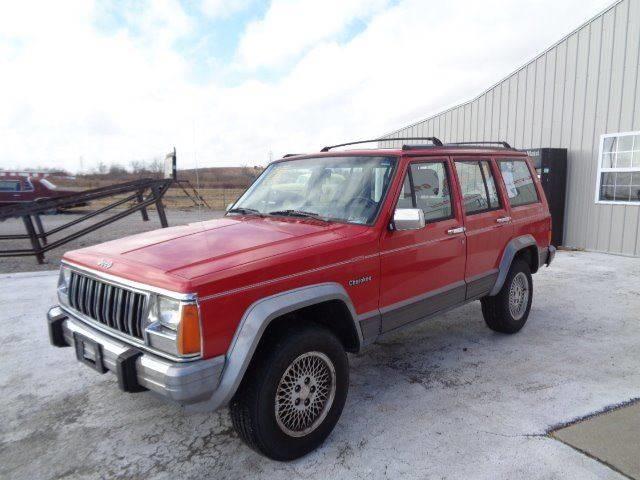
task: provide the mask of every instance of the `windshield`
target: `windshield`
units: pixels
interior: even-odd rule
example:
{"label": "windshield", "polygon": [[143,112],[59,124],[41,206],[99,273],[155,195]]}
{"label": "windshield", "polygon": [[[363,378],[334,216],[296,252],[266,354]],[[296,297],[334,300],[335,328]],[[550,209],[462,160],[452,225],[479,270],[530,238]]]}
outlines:
{"label": "windshield", "polygon": [[228,213],[253,214],[283,216],[317,217],[329,221],[339,221],[360,224],[371,224],[375,219],[381,204],[384,199],[396,163],[394,157],[324,157],[278,162],[270,165],[260,177],[233,206]]}

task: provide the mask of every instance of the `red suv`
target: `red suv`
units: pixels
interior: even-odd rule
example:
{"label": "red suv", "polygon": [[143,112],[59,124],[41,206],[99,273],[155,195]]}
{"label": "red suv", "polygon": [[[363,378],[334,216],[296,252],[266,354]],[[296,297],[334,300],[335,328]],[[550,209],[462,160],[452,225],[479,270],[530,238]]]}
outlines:
{"label": "red suv", "polygon": [[544,193],[526,154],[502,144],[498,146],[446,144],[429,137],[430,144],[388,149],[334,151],[328,146],[319,154],[289,156],[272,163],[222,218],[146,233],[66,253],[58,279],[59,304],[47,313],[52,345],[73,346],[78,360],[101,372],[115,372],[121,389],[127,392],[150,390],[182,404],[211,410],[228,405],[235,430],[250,446],[272,459],[289,460],[315,449],[332,431],[343,409],[349,385],[347,352],[357,352],[380,337],[468,302],[480,299],[485,320],[490,329],[507,334],[518,332],[527,321],[532,301],[532,274],[552,260],[556,249],[550,245],[551,220]]}

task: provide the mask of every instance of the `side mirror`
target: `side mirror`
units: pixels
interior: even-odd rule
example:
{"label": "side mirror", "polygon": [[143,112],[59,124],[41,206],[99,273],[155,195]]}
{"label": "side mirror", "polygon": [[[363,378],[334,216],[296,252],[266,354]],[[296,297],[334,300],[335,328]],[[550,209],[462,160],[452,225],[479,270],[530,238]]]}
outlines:
{"label": "side mirror", "polygon": [[412,208],[408,209],[402,208],[395,209],[393,220],[393,229],[400,231],[407,230],[415,230],[423,228],[425,225],[424,213],[422,209],[416,209]]}

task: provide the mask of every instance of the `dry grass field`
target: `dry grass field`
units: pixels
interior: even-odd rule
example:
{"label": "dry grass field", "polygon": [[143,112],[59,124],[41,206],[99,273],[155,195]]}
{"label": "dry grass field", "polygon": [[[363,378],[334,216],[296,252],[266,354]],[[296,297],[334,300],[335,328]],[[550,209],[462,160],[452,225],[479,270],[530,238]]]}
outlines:
{"label": "dry grass field", "polygon": [[[262,171],[262,167],[216,167],[185,170],[178,170],[178,177],[180,181],[189,182],[184,186],[191,196],[195,194],[188,184],[195,187],[206,203],[214,210],[224,210],[228,204],[233,202],[246,190]],[[55,185],[67,189],[80,191],[102,187],[143,178],[160,178],[161,174],[157,171],[145,169],[134,171],[127,171],[123,169],[101,173],[84,174],[75,176],[55,174],[51,174],[49,178]],[[168,208],[181,209],[194,207],[194,203],[187,196],[179,185],[173,185],[164,197],[164,202]],[[96,209],[122,197],[114,197],[105,200],[93,202],[91,208]]]}
{"label": "dry grass field", "polygon": [[[190,182],[192,185],[207,189],[212,188],[247,188],[262,171],[263,167],[212,167],[195,169],[178,170],[177,174],[178,180]],[[75,176],[68,175],[52,174],[50,178],[55,184],[65,188],[89,189],[144,178],[162,178],[162,172],[156,169],[149,169],[145,168],[134,170],[128,170],[118,168],[102,173],[79,174]]]}
{"label": "dry grass field", "polygon": [[[245,190],[245,188],[205,188],[197,190],[212,210],[224,210],[228,205],[236,200]],[[178,187],[173,187],[164,195],[163,202],[167,208],[180,210],[191,209],[196,206],[192,200],[186,196],[182,189]],[[117,199],[126,197],[123,195],[91,202],[91,209],[95,210],[101,207],[113,202]],[[153,210],[155,207],[148,207]],[[188,192],[193,195],[193,191]]]}

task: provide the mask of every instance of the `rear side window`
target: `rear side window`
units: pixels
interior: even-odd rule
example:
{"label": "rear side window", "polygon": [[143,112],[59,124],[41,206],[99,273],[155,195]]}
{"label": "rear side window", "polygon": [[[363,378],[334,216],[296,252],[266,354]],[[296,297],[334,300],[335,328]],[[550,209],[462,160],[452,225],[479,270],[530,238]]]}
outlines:
{"label": "rear side window", "polygon": [[20,191],[20,182],[16,181],[12,181],[0,180],[0,191],[7,192],[16,192]]}
{"label": "rear side window", "polygon": [[488,160],[480,161],[455,161],[456,168],[461,188],[464,208],[466,214],[473,214],[500,208],[500,202],[493,175]]}
{"label": "rear side window", "polygon": [[514,207],[536,203],[539,201],[535,185],[528,167],[524,160],[505,160],[499,162],[501,172],[506,188],[510,205]]}
{"label": "rear side window", "polygon": [[412,163],[406,174],[397,207],[402,208],[419,208],[423,211],[426,222],[432,222],[452,217],[452,210],[449,180],[444,162],[426,162],[424,163]]}

